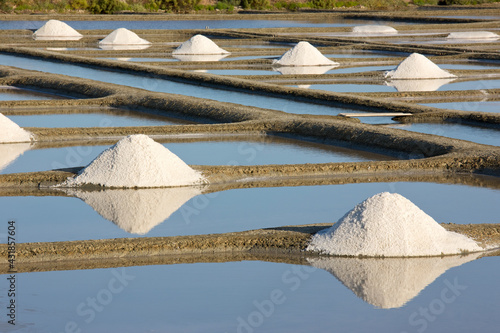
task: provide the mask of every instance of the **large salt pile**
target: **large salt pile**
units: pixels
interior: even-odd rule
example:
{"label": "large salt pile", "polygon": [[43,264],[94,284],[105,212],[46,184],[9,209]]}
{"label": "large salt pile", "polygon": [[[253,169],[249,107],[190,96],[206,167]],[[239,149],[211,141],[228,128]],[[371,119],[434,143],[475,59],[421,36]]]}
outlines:
{"label": "large salt pile", "polygon": [[274,60],[273,64],[284,66],[335,66],[340,64],[327,58],[316,48],[309,43],[304,41],[297,44],[292,48],[286,52],[278,59]]}
{"label": "large salt pile", "polygon": [[6,143],[27,142],[31,142],[33,139],[33,135],[29,132],[25,130],[20,127],[14,122],[7,117],[0,113],[0,143]]}
{"label": "large salt pile", "polygon": [[336,257],[308,259],[312,266],[328,271],[333,275],[345,286],[366,302],[380,308],[400,308],[416,296],[427,286],[449,269],[477,259],[481,254],[476,253],[465,256],[428,257],[424,258],[352,258]]}
{"label": "large salt pile", "polygon": [[427,79],[450,78],[455,78],[456,76],[448,72],[441,69],[435,64],[424,56],[417,53],[413,53],[404,60],[397,66],[395,70],[389,71],[385,73],[385,78],[398,79]]}
{"label": "large salt pile", "polygon": [[398,32],[397,30],[392,27],[388,26],[380,25],[364,25],[362,26],[357,26],[353,27],[352,32],[355,34],[397,34]]}
{"label": "large salt pile", "polygon": [[73,187],[88,184],[93,184],[108,187],[138,188],[184,186],[198,184],[206,182],[201,173],[194,170],[166,148],[145,135],[131,135],[121,140],[113,146],[105,150],[76,176],[68,179],[57,187]]}
{"label": "large salt pile", "polygon": [[332,255],[353,256],[375,256],[398,257],[433,256],[445,254],[459,254],[465,251],[479,251],[483,250],[476,242],[462,235],[447,231],[428,215],[410,201],[399,194],[384,192],[369,198],[355,207],[330,228],[321,231],[314,235],[306,250],[317,251]]}
{"label": "large salt pile", "polygon": [[66,39],[79,39],[83,36],[74,29],[67,24],[63,22],[56,20],[49,20],[40,28],[33,33],[33,37],[36,39],[43,39],[48,40],[55,39],[53,40]]}
{"label": "large salt pile", "polygon": [[118,28],[112,32],[99,42],[99,45],[148,45],[152,43],[140,37],[135,33],[125,28]]}
{"label": "large salt pile", "polygon": [[496,39],[500,38],[498,34],[492,32],[484,31],[470,31],[466,32],[455,32],[451,33],[446,37],[449,39]]}
{"label": "large salt pile", "polygon": [[150,189],[111,189],[96,191],[88,191],[77,189],[66,189],[65,193],[79,198],[89,205],[104,218],[114,223],[126,232],[136,234],[146,234],[153,228],[167,219],[190,199],[202,193],[201,187],[178,187],[174,188]]}
{"label": "large salt pile", "polygon": [[188,40],[183,43],[172,52],[173,55],[206,54],[226,54],[231,53],[221,48],[215,43],[211,39],[199,34],[192,37]]}

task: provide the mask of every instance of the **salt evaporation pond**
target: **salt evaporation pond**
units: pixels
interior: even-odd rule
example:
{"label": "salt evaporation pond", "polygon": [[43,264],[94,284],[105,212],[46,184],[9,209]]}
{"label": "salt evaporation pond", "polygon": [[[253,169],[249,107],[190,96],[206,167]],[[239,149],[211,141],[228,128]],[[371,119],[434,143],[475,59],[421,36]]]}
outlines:
{"label": "salt evaporation pond", "polygon": [[[395,159],[389,156],[351,149],[321,144],[309,143],[296,140],[273,137],[269,137],[265,140],[245,141],[207,141],[176,143],[165,143],[164,146],[189,164],[200,165],[251,165],[342,162],[350,162]],[[99,146],[79,146],[58,148],[36,149],[36,146],[26,151],[10,164],[6,169],[0,170],[0,174],[40,171],[71,167],[85,166],[109,146],[104,144]]]}
{"label": "salt evaporation pond", "polygon": [[445,109],[450,109],[466,111],[473,112],[489,112],[496,113],[500,112],[500,101],[463,101],[461,102],[434,103],[422,103],[422,105],[428,106]]}
{"label": "salt evaporation pond", "polygon": [[[111,217],[120,216],[120,212],[109,211],[109,207],[134,206],[142,216],[149,214],[147,202],[153,197],[160,197],[156,191],[165,192],[165,197],[177,197],[180,193],[186,202],[177,209],[165,212],[163,224],[157,215],[145,237],[206,234],[232,232],[289,225],[335,222],[358,203],[375,194],[386,191],[399,193],[409,199],[438,222],[466,224],[485,223],[500,223],[500,216],[497,208],[500,201],[500,192],[497,179],[486,177],[472,176],[492,187],[476,187],[468,185],[406,182],[287,187],[240,189],[230,190],[208,194],[185,196],[185,190],[172,188],[161,189],[121,190],[117,195],[109,190],[92,195],[85,191],[71,192],[75,197],[48,196],[2,197],[0,191],[0,210],[6,219],[13,219],[23,222],[17,225],[19,238],[18,242],[33,242],[138,237],[142,235],[128,232],[122,229],[125,221],[120,220],[112,221]],[[163,206],[173,205],[166,201]],[[87,203],[77,197],[87,199]]]}
{"label": "salt evaporation pond", "polygon": [[33,90],[25,89],[14,87],[0,87],[0,101],[5,101],[28,100],[45,100],[60,99],[69,98],[57,95],[41,92]]}
{"label": "salt evaporation pond", "polygon": [[[127,333],[147,331],[161,331],[206,332],[208,327],[215,332],[256,332],[253,327],[258,327],[258,332],[329,332],[333,326],[336,332],[414,332],[423,327],[430,333],[473,332],[480,326],[482,332],[495,332],[500,322],[496,305],[500,296],[497,268],[500,263],[499,256],[479,259],[450,268],[444,267],[441,274],[428,273],[430,282],[419,294],[399,308],[381,309],[357,296],[343,276],[352,265],[335,271],[337,276],[325,269],[308,266],[256,261],[140,266],[82,270],[22,273],[15,274],[19,288],[16,328],[41,332],[63,332],[68,323],[81,330],[102,333],[112,330]],[[384,290],[370,285],[370,281],[361,281],[358,289],[381,293],[389,298],[403,290]],[[0,284],[0,293],[7,295],[8,285],[5,274],[0,276],[4,282]],[[350,260],[345,258],[329,259],[332,265]],[[432,321],[426,320],[419,310],[425,308]],[[97,312],[89,302],[91,298],[96,300]],[[437,265],[442,258],[433,258]],[[0,326],[8,330],[4,321]],[[419,259],[402,259],[406,261],[414,261]]]}
{"label": "salt evaporation pond", "polygon": [[323,114],[328,114],[335,115],[336,113],[351,110],[347,108],[333,107],[297,102],[289,99],[285,99],[263,96],[219,89],[216,89],[164,80],[150,78],[138,75],[125,74],[111,71],[92,69],[74,65],[52,62],[8,55],[0,54],[0,63],[10,66],[33,70],[42,70],[46,72],[90,79],[105,82],[129,86],[159,92],[163,92],[203,98],[209,97],[214,100],[283,111],[293,113],[321,112]]}
{"label": "salt evaporation pond", "polygon": [[415,132],[431,134],[464,140],[470,141],[478,143],[496,146],[500,146],[500,131],[496,129],[480,127],[449,123],[415,123],[409,124],[391,125],[391,127],[405,130]]}
{"label": "salt evaporation pond", "polygon": [[189,122],[172,118],[152,115],[146,113],[118,110],[114,113],[109,112],[105,113],[94,112],[96,113],[81,113],[59,114],[25,115],[8,115],[8,118],[15,122],[21,127],[45,127],[49,128],[72,127],[118,127],[141,126],[159,126],[185,124]]}

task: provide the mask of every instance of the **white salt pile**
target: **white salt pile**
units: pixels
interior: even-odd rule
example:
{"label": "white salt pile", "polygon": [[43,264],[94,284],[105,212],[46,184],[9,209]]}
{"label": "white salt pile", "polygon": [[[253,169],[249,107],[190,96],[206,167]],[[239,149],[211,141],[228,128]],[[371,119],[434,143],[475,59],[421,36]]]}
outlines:
{"label": "white salt pile", "polygon": [[49,20],[39,29],[34,32],[33,37],[36,39],[59,39],[59,37],[66,39],[66,38],[73,39],[78,39],[84,37],[74,29],[67,24],[63,22],[56,20]]}
{"label": "white salt pile", "polygon": [[449,39],[496,39],[500,38],[498,34],[492,32],[484,31],[470,31],[466,32],[455,32],[451,33],[446,37]]}
{"label": "white salt pile", "polygon": [[286,52],[278,59],[274,60],[273,64],[284,66],[335,66],[340,64],[331,60],[326,57],[316,48],[309,43],[304,41],[297,44],[292,48]]}
{"label": "white salt pile", "polygon": [[442,86],[452,82],[456,79],[427,79],[405,80],[394,80],[384,83],[388,86],[394,87],[398,92],[423,91],[436,91]]}
{"label": "white salt pile", "polygon": [[397,66],[395,70],[389,71],[385,73],[385,78],[398,79],[427,79],[450,78],[455,78],[456,76],[448,72],[441,69],[435,64],[424,56],[417,53],[413,53],[404,60]]}
{"label": "white salt pile", "polygon": [[337,257],[308,259],[312,266],[328,271],[333,275],[345,286],[366,302],[380,308],[400,308],[419,294],[422,290],[450,268],[462,265],[478,258],[482,254],[476,253],[465,256],[428,257],[424,258],[362,258],[349,258]]}
{"label": "white salt pile", "polygon": [[90,184],[108,187],[138,188],[184,186],[199,184],[206,181],[200,173],[194,170],[166,148],[145,135],[131,135],[121,140],[113,146],[105,150],[76,176],[68,179],[57,187],[72,187]]}
{"label": "white salt pile", "polygon": [[97,191],[88,191],[76,189],[66,189],[65,193],[79,198],[89,205],[104,218],[114,223],[126,232],[130,233],[143,235],[149,232],[153,228],[167,219],[190,199],[202,193],[201,187],[178,187],[176,188],[148,189],[112,189]]}
{"label": "white salt pile", "polygon": [[14,143],[12,144],[0,144],[0,171],[6,168],[25,152],[31,148],[31,143]]}
{"label": "white salt pile", "polygon": [[136,45],[136,44],[140,45],[151,44],[150,42],[140,37],[135,33],[125,28],[118,28],[112,32],[99,42],[99,45]]}
{"label": "white salt pile", "polygon": [[31,142],[34,138],[32,134],[18,126],[18,125],[7,117],[0,113],[0,143],[6,143],[27,142]]}
{"label": "white salt pile", "polygon": [[210,39],[202,35],[197,34],[183,43],[172,52],[173,55],[206,54],[227,54],[231,52],[229,52],[221,48],[215,43]]}
{"label": "white salt pile", "polygon": [[447,231],[428,215],[407,199],[400,195],[384,192],[369,198],[355,207],[330,228],[321,231],[313,236],[306,250],[317,251],[332,255],[353,256],[375,256],[398,257],[435,256],[446,254],[459,254],[465,251],[475,252],[484,250],[476,242],[462,235]]}
{"label": "white salt pile", "polygon": [[392,27],[388,26],[380,25],[364,25],[362,26],[357,26],[353,27],[352,32],[356,34],[397,34],[398,32],[397,30]]}

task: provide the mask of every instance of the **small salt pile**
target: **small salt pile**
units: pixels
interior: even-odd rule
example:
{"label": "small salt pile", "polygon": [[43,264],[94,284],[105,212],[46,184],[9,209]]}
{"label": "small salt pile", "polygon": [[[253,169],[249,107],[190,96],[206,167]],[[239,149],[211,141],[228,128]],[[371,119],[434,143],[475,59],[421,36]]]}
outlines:
{"label": "small salt pile", "polygon": [[455,78],[456,76],[448,72],[441,69],[435,64],[424,56],[417,53],[413,53],[404,60],[397,66],[395,70],[392,70],[385,73],[385,78],[398,79],[428,79],[451,78]]}
{"label": "small salt pile", "polygon": [[388,26],[380,25],[364,25],[362,26],[357,26],[353,27],[352,32],[355,34],[397,34],[398,32],[397,30],[392,27]]}
{"label": "small salt pile", "polygon": [[112,222],[125,231],[129,233],[143,235],[147,233],[153,228],[167,219],[188,201],[192,198],[202,193],[202,188],[198,187],[187,187],[144,189],[112,189],[93,191],[89,191],[78,189],[65,189],[64,192],[72,196],[79,198],[89,205],[99,214],[104,218]]}
{"label": "small salt pile", "polygon": [[77,39],[84,37],[74,29],[67,24],[63,22],[56,20],[49,20],[39,29],[34,32],[33,37],[36,39],[58,39],[62,38]]}
{"label": "small salt pile", "polygon": [[31,142],[34,138],[32,134],[18,126],[18,125],[7,117],[0,113],[0,143],[8,143],[27,142]]}
{"label": "small salt pile", "polygon": [[152,43],[140,37],[135,33],[125,28],[118,28],[112,32],[99,42],[99,45],[148,45]]}
{"label": "small salt pile", "polygon": [[90,184],[108,187],[137,188],[186,186],[207,182],[200,173],[194,170],[166,148],[145,135],[131,135],[121,140],[113,146],[105,150],[76,176],[68,179],[56,187],[72,187]]}
{"label": "small salt pile", "polygon": [[484,250],[476,242],[462,235],[447,231],[428,215],[407,199],[400,195],[384,192],[369,198],[355,207],[330,228],[321,231],[314,235],[306,250],[313,251],[318,251],[326,254],[346,256],[365,256],[374,257],[378,256],[395,257],[435,256],[445,254],[459,254],[465,251],[475,252]]}
{"label": "small salt pile", "polygon": [[172,52],[173,55],[178,55],[201,54],[226,54],[231,53],[221,48],[215,43],[207,37],[198,34],[183,43]]}
{"label": "small salt pile", "polygon": [[309,43],[304,41],[301,41],[292,48],[286,52],[278,59],[273,61],[273,64],[284,66],[335,66],[340,64],[331,60],[326,57],[316,48]]}
{"label": "small salt pile", "polygon": [[466,32],[455,32],[451,33],[446,37],[449,39],[496,39],[500,38],[498,34],[492,32],[484,31],[470,31]]}

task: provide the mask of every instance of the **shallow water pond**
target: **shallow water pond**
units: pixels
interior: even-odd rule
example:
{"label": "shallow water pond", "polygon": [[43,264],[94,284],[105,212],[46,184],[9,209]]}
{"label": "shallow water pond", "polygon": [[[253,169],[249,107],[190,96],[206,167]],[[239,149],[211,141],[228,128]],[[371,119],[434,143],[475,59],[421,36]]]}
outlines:
{"label": "shallow water pond", "polygon": [[452,109],[473,112],[489,112],[496,113],[500,112],[500,101],[466,101],[462,102],[458,102],[436,103],[423,103],[422,105],[446,109]]}
{"label": "shallow water pond", "polygon": [[5,65],[18,67],[26,69],[39,70],[47,72],[91,79],[99,81],[135,87],[152,91],[178,94],[202,98],[206,98],[210,95],[210,99],[220,101],[277,110],[294,113],[321,112],[321,114],[329,114],[334,115],[341,111],[351,110],[346,108],[334,107],[297,102],[289,99],[285,99],[263,96],[257,96],[252,94],[216,89],[152,78],[103,70],[92,69],[79,66],[45,61],[8,55],[0,54],[0,63]]}
{"label": "shallow water pond", "polygon": [[[181,158],[186,164],[203,165],[243,165],[276,164],[315,163],[340,162],[349,162],[392,159],[391,157],[374,153],[333,146],[272,137],[267,139],[256,139],[256,141],[222,141],[176,142],[165,143],[164,146]],[[1,144],[0,151],[6,151],[0,158],[0,173],[10,173],[40,171],[71,167],[83,166],[88,164],[110,145],[90,146],[79,146],[56,148],[37,149],[36,145],[24,144]]]}
{"label": "shallow water pond", "polygon": [[[462,258],[440,258],[424,259],[428,265],[419,266],[419,259],[399,259],[400,274],[395,275],[386,264],[389,259],[366,265],[362,259],[338,258],[312,262],[313,266],[255,261],[144,266],[49,272],[17,273],[15,284],[18,290],[16,332],[64,332],[68,327],[97,333],[115,331],[127,333],[148,331],[181,332],[329,332],[335,326],[335,332],[417,332],[425,328],[425,332],[473,332],[480,326],[482,332],[495,332],[500,322],[496,309],[500,293],[497,287],[500,257],[490,257],[474,260],[469,256]],[[0,292],[7,296],[10,283],[7,275],[1,275]],[[4,319],[0,325],[3,332],[14,332]],[[389,308],[376,307],[391,302],[401,306]],[[410,285],[415,275],[421,278],[415,285]]]}
{"label": "shallow water pond", "polygon": [[[146,189],[140,190],[108,190],[99,192],[70,189],[64,190],[73,197],[50,196],[0,197],[0,209],[4,218],[19,221],[17,226],[18,242],[54,241],[118,238],[122,237],[191,235],[232,232],[279,226],[334,222],[359,203],[375,194],[386,191],[399,193],[410,200],[438,222],[469,223],[500,223],[500,216],[497,208],[500,201],[500,191],[496,185],[491,188],[452,184],[397,182],[393,183],[371,183],[336,185],[267,188],[239,189],[203,194],[203,189],[197,188]],[[488,185],[488,177],[481,177],[481,181]],[[1,241],[6,242],[6,234],[3,234]]]}
{"label": "shallow water pond", "polygon": [[144,113],[128,111],[117,111],[114,113],[109,112],[105,113],[94,112],[96,113],[82,113],[60,114],[26,115],[9,115],[8,117],[21,127],[45,127],[49,128],[68,127],[118,127],[141,126],[158,126],[184,124],[188,122],[161,116],[156,116]]}
{"label": "shallow water pond", "polygon": [[471,126],[449,123],[438,124],[430,123],[415,123],[413,124],[409,124],[391,125],[391,127],[410,131],[431,134],[449,137],[484,144],[496,146],[500,146],[500,130],[496,129],[486,128]]}
{"label": "shallow water pond", "polygon": [[61,99],[68,98],[62,96],[41,92],[33,90],[17,88],[18,87],[4,87],[0,86],[0,101],[5,101],[28,100],[44,100]]}

